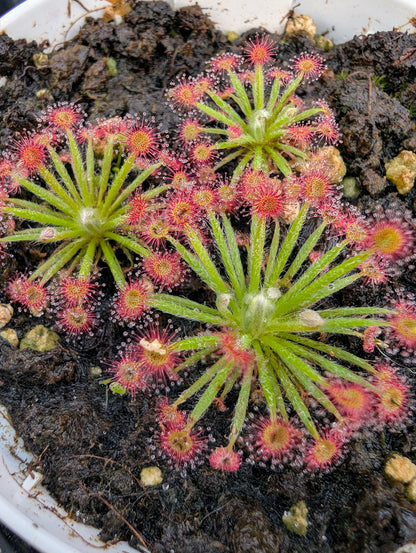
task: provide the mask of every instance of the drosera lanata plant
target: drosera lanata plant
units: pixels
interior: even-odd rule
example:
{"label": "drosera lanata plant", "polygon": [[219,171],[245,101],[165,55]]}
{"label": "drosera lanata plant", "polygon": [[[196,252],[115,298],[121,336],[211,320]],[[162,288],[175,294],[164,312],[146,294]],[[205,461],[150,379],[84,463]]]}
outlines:
{"label": "drosera lanata plant", "polygon": [[[238,470],[242,459],[241,441],[250,461],[270,462],[273,468],[304,453],[303,462],[312,469],[325,469],[339,461],[349,435],[364,426],[380,427],[405,421],[410,408],[410,391],[404,379],[386,363],[370,362],[332,342],[343,337],[359,338],[369,356],[389,338],[406,353],[416,347],[416,313],[414,300],[404,299],[385,307],[337,306],[335,294],[360,280],[382,286],[394,272],[394,263],[405,263],[412,256],[414,233],[410,220],[400,221],[387,215],[368,222],[352,209],[343,210],[338,189],[311,146],[337,142],[338,130],[325,101],[305,111],[294,94],[299,85],[323,71],[322,61],[314,55],[302,55],[292,62],[293,74],[267,65],[272,61],[274,45],[268,37],[257,37],[246,46],[245,57],[255,70],[242,69],[238,56],[224,54],[211,62],[212,71],[226,73],[232,85],[226,91],[218,89],[212,72],[196,80],[183,80],[170,93],[172,101],[195,110],[179,134],[189,153],[179,160],[168,151],[156,127],[143,118],[126,116],[84,125],[82,112],[70,104],[54,105],[42,116],[40,129],[20,138],[0,162],[0,203],[6,232],[0,239],[1,244],[27,241],[58,245],[30,275],[19,275],[6,286],[9,297],[38,315],[49,301],[58,308],[57,321],[62,331],[77,336],[90,331],[98,319],[93,309],[98,287],[96,272],[101,258],[106,262],[118,289],[114,300],[105,302],[111,320],[141,329],[110,366],[112,388],[132,396],[165,388],[186,374],[191,383],[174,401],[159,400],[154,445],[174,467],[195,466],[208,451],[211,466],[226,472]],[[236,397],[228,443],[209,452],[208,440],[199,425],[210,406],[226,411],[232,396]],[[206,327],[194,335],[179,338],[179,329],[148,325],[151,309]],[[198,302],[171,292],[192,273],[207,297]],[[254,391],[263,399],[262,414],[250,424],[247,412]],[[236,166],[230,181],[216,171],[232,161]],[[162,164],[166,169],[162,185],[150,188],[150,177],[158,178]],[[207,127],[193,116],[198,110],[208,117]],[[51,299],[45,286],[51,282],[59,292]],[[221,137],[219,142],[202,139],[203,133]],[[15,219],[24,227],[15,231]]]}
{"label": "drosera lanata plant", "polygon": [[[289,227],[282,221],[287,208],[295,198],[284,194],[285,187],[266,186],[270,177],[264,174],[264,183],[257,178],[249,196],[241,183],[242,196],[251,218],[247,260],[241,255],[237,234],[229,216],[215,204],[206,206],[206,219],[215,255],[205,234],[202,238],[198,226],[192,218],[183,224],[183,241],[171,235],[167,238],[187,264],[215,295],[215,305],[209,305],[171,294],[152,294],[148,306],[172,315],[207,325],[206,330],[194,336],[162,343],[160,339],[152,344],[153,351],[160,347],[161,355],[173,350],[177,353],[176,365],[170,369],[175,378],[204,362],[205,367],[176,399],[159,412],[160,431],[157,435],[163,456],[170,456],[174,465],[192,465],[204,450],[200,429],[194,430],[208,409],[215,404],[221,411],[234,387],[238,389],[228,444],[215,449],[210,458],[211,465],[224,471],[234,471],[240,466],[241,458],[234,448],[242,432],[253,387],[261,388],[268,413],[254,424],[247,442],[254,458],[268,460],[275,466],[291,457],[296,449],[306,450],[305,461],[308,467],[325,469],[340,459],[343,446],[352,431],[366,425],[378,427],[403,420],[409,411],[409,393],[400,376],[390,369],[391,378],[370,362],[340,347],[319,339],[320,335],[356,336],[364,340],[367,329],[394,328],[398,333],[397,312],[393,309],[378,307],[332,307],[330,302],[333,295],[363,278],[362,266],[371,259],[387,254],[401,256],[394,225],[380,237],[375,231],[370,244],[368,230],[357,216],[344,214],[336,200],[337,191],[333,189],[329,212],[318,202],[314,208],[308,201],[300,205],[300,210]],[[338,243],[325,249],[322,238],[327,229],[332,227]],[[305,222],[312,216],[318,220],[315,229],[305,236]],[[297,181],[298,199],[305,198],[303,174]],[[195,404],[187,415],[179,408],[193,400]],[[320,420],[327,417],[333,426],[321,425]],[[318,257],[312,256],[318,244],[322,250]],[[143,376],[149,372],[142,363],[140,371]]]}
{"label": "drosera lanata plant", "polygon": [[127,255],[149,256],[151,252],[147,245],[137,238],[143,218],[157,208],[157,199],[169,186],[164,184],[143,191],[142,186],[149,177],[157,172],[162,164],[160,158],[163,142],[157,128],[143,118],[130,116],[99,121],[94,124],[85,124],[83,112],[76,105],[63,103],[49,108],[41,117],[39,129],[16,140],[13,147],[3,155],[0,174],[1,196],[1,212],[9,221],[18,220],[24,224],[22,230],[14,230],[14,225],[8,225],[8,232],[0,238],[1,244],[31,241],[42,244],[57,244],[55,250],[28,276],[19,276],[9,284],[9,296],[27,307],[37,310],[44,306],[46,298],[44,287],[51,279],[65,275],[62,289],[65,302],[79,305],[79,301],[71,302],[86,287],[86,296],[91,291],[89,282],[100,258],[105,260],[119,289],[126,288],[125,274],[115,250],[120,248]]}
{"label": "drosera lanata plant", "polygon": [[[166,204],[166,217],[172,224],[165,237],[191,269],[216,296],[215,304],[208,305],[171,294],[152,294],[146,305],[172,315],[208,325],[204,333],[167,343],[156,340],[150,347],[161,354],[174,350],[179,354],[171,375],[177,377],[202,364],[205,368],[172,403],[165,402],[158,410],[160,430],[155,437],[162,455],[175,466],[194,466],[207,449],[198,424],[212,404],[222,411],[233,389],[238,389],[228,444],[219,446],[210,454],[210,466],[228,472],[238,470],[242,457],[234,448],[242,439],[251,459],[277,466],[294,457],[294,451],[304,451],[304,462],[310,469],[326,469],[341,459],[343,447],[351,433],[366,425],[380,428],[387,424],[400,424],[409,413],[409,392],[406,382],[388,365],[375,364],[317,337],[329,335],[359,337],[367,354],[384,344],[376,339],[382,328],[391,329],[397,339],[408,345],[416,336],[414,310],[377,307],[333,307],[332,296],[360,279],[383,285],[395,261],[406,258],[414,238],[412,229],[387,217],[371,227],[358,213],[342,208],[337,186],[331,181],[330,172],[311,152],[311,145],[333,144],[340,138],[331,111],[324,101],[305,112],[294,94],[301,82],[318,76],[323,69],[322,61],[314,55],[302,55],[292,63],[294,75],[273,67],[265,74],[265,65],[271,61],[274,45],[268,37],[257,38],[247,46],[245,54],[255,71],[241,70],[241,57],[225,54],[211,62],[212,71],[227,73],[231,86],[221,93],[212,73],[197,79],[183,79],[168,93],[174,105],[191,110],[180,131],[180,138],[187,147],[189,160],[200,168],[199,175],[212,175],[201,187],[203,202],[195,202],[196,194],[192,186],[180,186]],[[230,184],[232,202],[220,202],[211,168],[215,170],[231,162],[237,162]],[[251,425],[247,425],[247,411],[252,391],[258,385],[268,410]],[[250,214],[250,232],[244,241],[232,223],[233,215],[243,207]],[[331,228],[337,243],[331,247],[323,247],[323,236]],[[185,184],[192,171],[179,169],[173,178]],[[154,380],[144,364],[139,369],[141,380]],[[316,218],[315,229],[306,234],[306,220]],[[198,111],[208,116],[206,126],[197,116]],[[203,138],[207,133],[221,138],[216,142]],[[190,414],[180,408],[193,401]],[[247,249],[247,260],[240,250],[242,242]],[[229,154],[219,159],[218,152]],[[284,181],[275,176],[283,173]]]}
{"label": "drosera lanata plant", "polygon": [[275,42],[267,35],[257,36],[247,42],[243,56],[232,53],[224,53],[211,60],[207,74],[196,78],[182,79],[169,90],[168,95],[174,107],[187,112],[180,131],[180,138],[188,148],[191,159],[203,162],[215,152],[227,153],[216,163],[216,169],[234,160],[238,162],[234,169],[232,182],[236,181],[245,168],[250,165],[257,170],[267,171],[277,170],[287,177],[291,172],[291,162],[295,159],[306,160],[313,145],[334,144],[339,140],[339,131],[327,102],[317,101],[313,107],[305,108],[301,99],[295,96],[296,91],[303,83],[319,78],[324,69],[323,60],[316,54],[304,53],[293,59],[289,71],[274,65]]}

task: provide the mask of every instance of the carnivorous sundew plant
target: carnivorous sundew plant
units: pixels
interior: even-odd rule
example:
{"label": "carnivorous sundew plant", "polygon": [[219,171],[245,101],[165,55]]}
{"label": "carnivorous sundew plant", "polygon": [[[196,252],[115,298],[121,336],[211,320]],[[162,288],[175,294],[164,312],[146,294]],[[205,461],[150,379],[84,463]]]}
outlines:
{"label": "carnivorous sundew plant", "polygon": [[[2,212],[4,216],[15,217],[38,225],[13,232],[0,238],[1,243],[25,241],[60,244],[31,275],[28,280],[43,285],[66,266],[69,274],[77,273],[79,280],[88,280],[99,257],[105,259],[117,284],[122,288],[125,284],[125,277],[114,251],[114,245],[141,256],[149,255],[149,250],[132,235],[140,218],[137,213],[140,208],[142,217],[149,210],[150,200],[163,192],[167,187],[163,185],[140,194],[142,183],[162,165],[157,156],[161,145],[157,129],[147,122],[134,117],[116,118],[83,126],[84,115],[75,105],[62,104],[51,108],[40,117],[41,126],[34,132],[18,139],[9,153],[5,155],[1,163],[2,199]],[[23,278],[12,289],[15,296],[24,295]],[[32,198],[19,197],[17,193],[24,190],[31,194]]]}
{"label": "carnivorous sundew plant", "polygon": [[[206,369],[160,415],[164,451],[170,454],[175,463],[189,461],[188,454],[195,449],[193,429],[213,403],[220,411],[236,385],[238,391],[228,444],[215,450],[210,457],[211,465],[225,471],[236,470],[240,458],[233,448],[242,431],[253,388],[260,387],[267,407],[267,413],[245,430],[253,458],[268,460],[275,466],[293,457],[296,451],[307,451],[305,461],[309,467],[325,468],[340,458],[341,449],[351,432],[361,427],[402,421],[408,413],[408,390],[402,378],[386,364],[374,364],[318,337],[330,334],[356,336],[375,345],[375,337],[369,339],[369,331],[393,326],[405,342],[407,333],[415,335],[414,308],[411,315],[404,309],[400,317],[404,327],[400,330],[396,318],[400,310],[372,307],[334,307],[330,297],[363,277],[370,262],[374,263],[388,251],[397,247],[394,225],[390,225],[387,234],[381,238],[376,231],[367,239],[368,228],[363,221],[338,214],[337,219],[330,222],[321,216],[312,232],[303,235],[305,222],[311,214],[311,205],[305,201],[288,229],[281,219],[285,212],[285,195],[276,182],[270,191],[262,184],[245,202],[250,205],[251,225],[246,259],[242,256],[238,237],[228,215],[207,209],[206,219],[212,241],[209,248],[190,224],[183,229],[188,246],[173,238],[168,239],[192,269],[215,294],[215,305],[208,305],[157,293],[151,301],[153,307],[171,314],[210,325],[204,333],[162,346],[190,356],[173,368],[175,376],[201,361],[212,360]],[[327,227],[332,225],[338,240],[336,244],[319,251],[319,257],[313,255]],[[179,407],[193,397],[198,398],[185,420]],[[328,428],[319,427],[316,421],[325,418],[333,422]],[[305,445],[301,425],[313,439],[311,444]],[[165,415],[165,411],[175,416],[173,422]],[[361,226],[361,239],[357,234]]]}
{"label": "carnivorous sundew plant", "polygon": [[[325,68],[320,57],[302,53],[286,71],[273,65],[275,46],[268,36],[256,36],[244,48],[244,57],[224,53],[213,60],[206,75],[193,79],[183,77],[169,92],[170,101],[188,114],[179,134],[187,153],[178,155],[166,144],[157,128],[145,118],[128,116],[85,125],[81,111],[71,105],[52,106],[41,118],[40,128],[20,138],[0,162],[3,245],[29,241],[46,244],[47,255],[31,273],[14,277],[6,286],[7,296],[37,314],[49,305],[48,313],[54,312],[61,332],[77,336],[93,331],[97,318],[91,307],[107,274],[117,285],[116,295],[101,302],[109,321],[135,327],[135,333],[125,339],[109,370],[116,391],[133,397],[155,393],[158,425],[149,447],[175,467],[195,467],[207,454],[212,467],[229,473],[238,469],[243,459],[278,467],[286,462],[324,470],[340,461],[346,442],[364,429],[404,424],[412,407],[409,384],[388,359],[390,352],[409,358],[416,345],[416,300],[400,294],[385,306],[344,305],[346,288],[359,285],[384,289],[398,269],[413,258],[415,220],[387,210],[368,218],[344,204],[330,165],[319,156],[319,147],[338,141],[338,128],[325,101],[307,108],[294,94],[301,84],[318,77]],[[200,425],[208,410],[221,418],[232,412],[228,441],[213,448]],[[188,385],[173,398],[165,396],[174,381],[179,387],[185,379]],[[383,362],[374,357],[377,350],[385,351]],[[183,335],[182,327],[194,329]]]}
{"label": "carnivorous sundew plant", "polygon": [[221,54],[210,62],[208,73],[197,78],[182,79],[179,83],[175,84],[168,94],[173,105],[186,113],[179,135],[187,147],[192,158],[204,162],[207,155],[217,152],[224,152],[228,154],[217,162],[216,169],[234,160],[239,161],[234,169],[232,182],[235,182],[248,165],[265,172],[277,169],[286,176],[292,172],[290,162],[293,158],[306,159],[313,144],[335,144],[339,137],[338,129],[328,105],[319,101],[312,107],[304,107],[302,100],[294,94],[301,84],[319,78],[324,68],[323,61],[318,55],[303,54],[293,60],[288,71],[274,65],[275,43],[267,36],[256,36],[255,40],[249,41],[244,51],[244,57],[230,53]]}

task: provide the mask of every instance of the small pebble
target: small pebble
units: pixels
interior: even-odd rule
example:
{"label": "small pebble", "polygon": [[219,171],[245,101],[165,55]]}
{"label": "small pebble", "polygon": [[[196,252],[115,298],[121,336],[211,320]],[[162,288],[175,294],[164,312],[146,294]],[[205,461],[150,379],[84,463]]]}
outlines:
{"label": "small pebble", "polygon": [[0,329],[5,327],[9,322],[11,319],[13,315],[13,307],[9,304],[0,304]]}
{"label": "small pebble", "polygon": [[345,177],[342,181],[343,193],[346,198],[354,199],[357,198],[360,194],[360,190],[358,186],[358,183],[356,178],[352,176],[348,177]]}
{"label": "small pebble", "polygon": [[416,502],[416,478],[413,478],[408,485],[406,489],[407,496],[410,501],[415,502]]}
{"label": "small pebble", "polygon": [[49,89],[45,88],[43,89],[39,89],[36,93],[36,97],[39,99],[44,99],[50,102],[54,102],[54,98],[50,92]]}
{"label": "small pebble", "polygon": [[316,46],[326,51],[328,51],[332,50],[334,45],[332,41],[328,38],[322,35],[317,35],[314,39]]}
{"label": "small pebble", "polygon": [[89,371],[91,376],[94,378],[98,378],[101,377],[102,373],[102,371],[101,367],[97,366],[92,366],[94,367],[90,367]]}
{"label": "small pebble", "polygon": [[47,54],[43,53],[35,53],[32,58],[34,64],[37,69],[40,69],[49,65],[49,59]]}
{"label": "small pebble", "polygon": [[409,543],[402,546],[398,549],[393,552],[394,553],[416,553],[416,544],[414,543]]}
{"label": "small pebble", "polygon": [[230,31],[226,33],[226,37],[229,42],[232,43],[239,37],[238,33],[237,33],[234,31]]}
{"label": "small pebble", "polygon": [[307,35],[312,41],[316,33],[316,26],[314,22],[310,16],[303,14],[298,14],[288,19],[288,21],[285,30],[285,35],[291,35],[303,33]]}
{"label": "small pebble", "polygon": [[42,325],[37,325],[25,335],[22,339],[20,343],[20,349],[26,349],[26,348],[41,352],[46,352],[51,350],[55,348],[57,343],[59,339],[59,335]]}
{"label": "small pebble", "polygon": [[407,458],[398,454],[393,454],[388,460],[385,465],[385,473],[387,477],[396,482],[407,484],[416,477],[416,465]]}
{"label": "small pebble", "polygon": [[117,76],[118,71],[117,68],[117,64],[116,60],[112,57],[108,57],[106,60],[106,64],[109,71],[110,76],[113,77]]}
{"label": "small pebble", "polygon": [[283,515],[282,520],[288,530],[292,532],[301,536],[305,536],[307,532],[307,528],[308,524],[307,518],[308,510],[305,501],[302,500],[292,506],[289,511],[285,511]]}
{"label": "small pebble", "polygon": [[0,332],[0,336],[11,344],[12,346],[17,347],[19,344],[19,339],[17,333],[14,329],[7,329],[3,330]]}
{"label": "small pebble", "polygon": [[147,487],[158,485],[163,482],[163,478],[162,471],[156,466],[152,466],[143,468],[140,474],[140,478],[143,485]]}
{"label": "small pebble", "polygon": [[416,176],[416,154],[407,150],[403,150],[394,158],[385,164],[386,174],[387,179],[394,183],[397,189],[400,194],[406,194],[413,188]]}

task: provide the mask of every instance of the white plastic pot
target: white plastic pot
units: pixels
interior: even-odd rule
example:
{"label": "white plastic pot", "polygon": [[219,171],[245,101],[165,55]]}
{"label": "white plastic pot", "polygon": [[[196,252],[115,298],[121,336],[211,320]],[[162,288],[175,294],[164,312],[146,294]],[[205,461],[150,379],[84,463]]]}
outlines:
{"label": "white plastic pot", "polygon": [[[303,0],[299,2],[295,0],[198,0],[199,4],[215,24],[224,31],[235,31],[239,33],[254,27],[263,27],[275,33],[283,30],[287,15],[294,5],[300,5],[295,12],[311,15],[316,24],[318,33],[327,33],[328,37],[338,42],[344,42],[357,35],[400,27],[401,30],[412,30],[411,26],[408,22],[410,18],[416,15],[416,0]],[[111,5],[110,0],[85,0],[81,3],[71,0],[27,0],[0,19],[0,32],[5,31],[14,38],[23,38],[40,41],[48,39],[53,46],[73,37],[78,31],[86,15],[96,17],[100,16],[104,7]],[[196,0],[165,0],[175,8],[196,4]],[[89,9],[89,14],[83,9],[82,5]]]}
{"label": "white plastic pot", "polygon": [[[36,481],[42,477],[27,469],[33,457],[25,451],[11,426],[5,409],[0,407],[0,520],[27,542],[42,553],[89,553],[103,551],[107,553],[138,553],[124,542],[111,545],[102,543],[97,537],[98,530],[74,521],[56,503]],[[408,22],[409,18],[416,15],[416,0],[303,0],[296,13],[305,13],[313,17],[319,33],[328,32],[328,36],[338,42],[344,42],[354,35],[399,27],[403,30],[411,28]],[[104,7],[110,5],[109,0],[81,0],[88,12],[76,0],[27,0],[0,19],[0,32],[5,31],[12,37],[39,41],[48,40],[54,47],[75,35],[87,15],[97,17],[101,15]],[[223,30],[241,32],[253,27],[264,27],[271,31],[282,31],[285,19],[292,6],[291,0],[197,0],[212,20]],[[196,0],[171,0],[172,7],[178,7],[194,4]]]}

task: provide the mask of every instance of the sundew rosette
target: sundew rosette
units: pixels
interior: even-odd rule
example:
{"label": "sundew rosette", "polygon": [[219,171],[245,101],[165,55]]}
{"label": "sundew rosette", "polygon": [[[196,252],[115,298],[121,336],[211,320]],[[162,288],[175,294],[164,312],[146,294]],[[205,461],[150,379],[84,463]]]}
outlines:
{"label": "sundew rosette", "polygon": [[[330,336],[353,336],[362,340],[364,351],[371,354],[387,345],[377,337],[385,329],[394,332],[394,339],[410,345],[409,334],[416,337],[415,310],[410,305],[370,306],[337,306],[337,293],[369,277],[369,262],[379,263],[384,259],[401,261],[408,251],[397,238],[397,224],[387,218],[374,226],[354,209],[346,211],[342,206],[337,188],[328,186],[323,199],[313,190],[312,181],[320,189],[325,176],[313,167],[298,176],[293,175],[283,183],[257,170],[246,169],[233,187],[239,199],[238,208],[250,221],[247,239],[243,241],[231,220],[231,214],[213,193],[211,201],[197,208],[193,202],[193,189],[174,194],[172,206],[165,206],[168,214],[180,200],[180,215],[166,239],[216,300],[211,303],[194,301],[177,294],[153,293],[148,305],[169,314],[205,325],[205,330],[181,339],[175,336],[163,347],[178,353],[169,378],[176,380],[183,374],[196,374],[188,386],[158,412],[160,429],[154,436],[153,447],[175,467],[196,467],[207,454],[211,466],[226,472],[237,470],[246,451],[248,461],[280,467],[287,462],[313,470],[326,470],[341,460],[348,440],[363,429],[378,429],[405,424],[412,405],[409,385],[395,368],[374,358],[362,357],[334,344]],[[220,444],[209,453],[209,435],[205,438],[200,424],[208,409],[230,410],[229,398],[232,390],[237,390],[228,443]],[[260,389],[265,404],[261,415],[247,417],[254,389]],[[386,285],[390,264],[383,280],[372,280],[371,286]],[[285,220],[297,203],[298,211],[289,224]],[[166,382],[152,376],[149,380],[163,389]],[[142,375],[150,374],[143,366]],[[411,239],[410,227],[405,235]]]}
{"label": "sundew rosette", "polygon": [[248,165],[265,172],[274,170],[289,176],[294,160],[307,160],[309,151],[318,145],[335,144],[339,139],[339,131],[331,110],[325,101],[317,101],[310,107],[306,107],[296,93],[299,86],[320,77],[325,68],[323,61],[318,55],[305,53],[293,59],[288,69],[283,69],[275,64],[276,45],[268,35],[257,36],[246,43],[242,56],[232,53],[223,53],[209,62],[207,73],[195,78],[181,78],[167,93],[173,107],[185,115],[178,134],[190,158],[202,162],[215,159],[214,153],[224,154],[215,163],[216,170],[229,163],[234,163],[232,182],[235,182]]}

